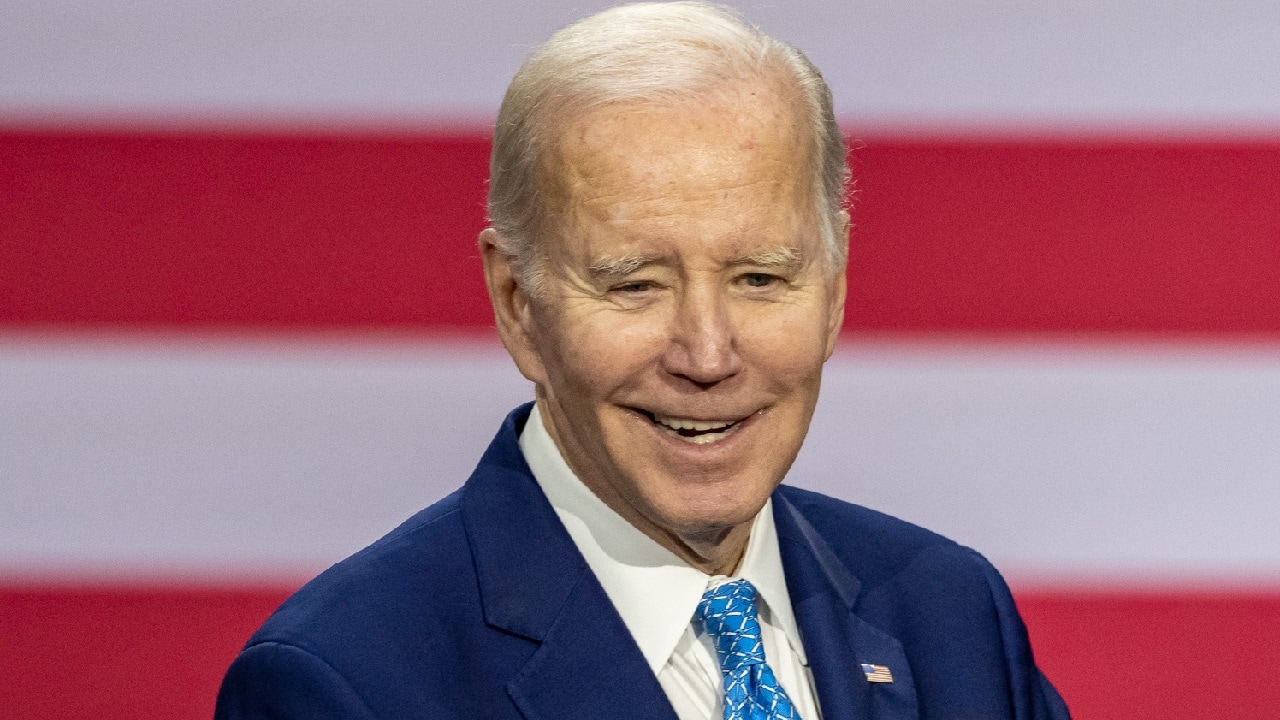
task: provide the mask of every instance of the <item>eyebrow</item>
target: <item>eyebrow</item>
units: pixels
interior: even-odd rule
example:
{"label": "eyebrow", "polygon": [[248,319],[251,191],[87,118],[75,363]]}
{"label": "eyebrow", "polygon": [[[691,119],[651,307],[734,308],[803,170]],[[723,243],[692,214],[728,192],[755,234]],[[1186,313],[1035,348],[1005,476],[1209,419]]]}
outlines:
{"label": "eyebrow", "polygon": [[[628,255],[626,256],[603,256],[594,261],[587,269],[593,278],[624,278],[649,265],[663,262],[663,257],[652,255]],[[735,267],[748,266],[796,271],[805,263],[800,251],[793,247],[778,247],[731,259],[727,264]]]}
{"label": "eyebrow", "polygon": [[800,251],[793,247],[779,247],[732,260],[730,264],[736,266],[753,266],[791,270],[798,270],[804,263],[803,257]]}
{"label": "eyebrow", "polygon": [[616,256],[605,256],[598,259],[589,266],[588,270],[593,277],[602,278],[619,278],[628,276],[645,266],[660,261],[657,256],[644,255]]}

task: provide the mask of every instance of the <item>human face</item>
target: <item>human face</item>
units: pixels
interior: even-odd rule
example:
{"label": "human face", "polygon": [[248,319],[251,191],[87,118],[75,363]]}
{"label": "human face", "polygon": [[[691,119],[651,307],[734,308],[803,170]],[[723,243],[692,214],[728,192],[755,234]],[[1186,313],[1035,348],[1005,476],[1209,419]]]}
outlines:
{"label": "human face", "polygon": [[523,373],[534,382],[545,424],[571,468],[605,503],[655,540],[697,564],[745,541],[750,523],[793,462],[806,433],[818,395],[822,366],[832,352],[843,314],[844,276],[828,262],[814,210],[801,127],[791,108],[751,87],[709,102],[675,107],[641,103],[607,106],[566,127],[541,168],[547,199],[543,286],[535,296],[520,288],[503,257],[482,237],[488,278],[503,339]]}

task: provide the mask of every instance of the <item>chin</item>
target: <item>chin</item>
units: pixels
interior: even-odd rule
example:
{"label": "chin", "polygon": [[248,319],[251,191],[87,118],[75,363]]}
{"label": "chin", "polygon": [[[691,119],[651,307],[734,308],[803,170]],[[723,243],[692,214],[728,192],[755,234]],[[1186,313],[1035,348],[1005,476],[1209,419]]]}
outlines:
{"label": "chin", "polygon": [[678,535],[689,537],[720,533],[752,521],[767,502],[770,492],[738,490],[725,497],[716,497],[704,489],[703,494],[698,494],[672,507],[660,509],[657,514],[662,525]]}

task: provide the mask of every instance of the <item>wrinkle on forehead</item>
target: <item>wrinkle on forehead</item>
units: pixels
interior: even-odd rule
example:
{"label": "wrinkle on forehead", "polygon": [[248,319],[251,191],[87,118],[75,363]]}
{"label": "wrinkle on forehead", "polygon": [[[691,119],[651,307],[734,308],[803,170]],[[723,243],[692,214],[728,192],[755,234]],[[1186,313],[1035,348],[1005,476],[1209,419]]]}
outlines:
{"label": "wrinkle on forehead", "polygon": [[549,215],[561,215],[575,208],[618,226],[640,218],[655,218],[651,203],[677,197],[697,203],[731,199],[733,192],[764,184],[774,185],[770,192],[778,202],[804,202],[811,192],[804,132],[797,110],[764,87],[747,86],[733,91],[719,91],[700,103],[662,104],[640,101],[613,104],[591,111],[566,127],[545,156],[541,173]]}

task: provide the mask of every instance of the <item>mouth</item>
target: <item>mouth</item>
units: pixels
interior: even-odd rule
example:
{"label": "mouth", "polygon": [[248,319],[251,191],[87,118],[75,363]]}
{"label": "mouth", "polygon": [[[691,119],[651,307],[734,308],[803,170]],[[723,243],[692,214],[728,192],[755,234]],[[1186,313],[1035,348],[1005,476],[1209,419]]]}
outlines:
{"label": "mouth", "polygon": [[695,445],[706,445],[722,441],[737,431],[750,416],[729,420],[701,420],[662,415],[636,408],[636,412],[647,418],[656,427],[667,434]]}

